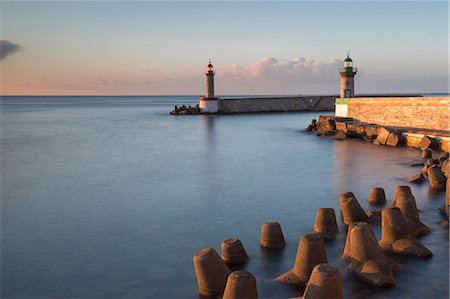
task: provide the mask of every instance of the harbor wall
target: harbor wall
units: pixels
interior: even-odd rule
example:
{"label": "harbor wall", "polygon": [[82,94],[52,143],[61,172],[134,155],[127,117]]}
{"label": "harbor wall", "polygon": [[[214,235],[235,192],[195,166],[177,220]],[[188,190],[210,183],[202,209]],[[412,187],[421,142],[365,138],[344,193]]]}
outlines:
{"label": "harbor wall", "polygon": [[279,112],[302,111],[334,111],[335,107],[335,100],[338,95],[327,95],[325,96],[303,96],[281,97],[253,98],[221,98],[219,101],[219,113],[243,113],[266,112]]}
{"label": "harbor wall", "polygon": [[355,118],[362,122],[373,123],[385,126],[390,126],[407,127],[440,130],[450,130],[450,97],[384,97],[376,98],[362,97],[360,98],[346,98],[348,107],[348,116]]}

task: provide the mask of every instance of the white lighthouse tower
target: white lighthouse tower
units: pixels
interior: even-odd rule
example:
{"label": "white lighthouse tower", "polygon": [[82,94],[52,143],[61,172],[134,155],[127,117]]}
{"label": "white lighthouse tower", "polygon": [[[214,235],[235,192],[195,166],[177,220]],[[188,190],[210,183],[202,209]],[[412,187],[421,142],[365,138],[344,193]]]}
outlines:
{"label": "white lighthouse tower", "polygon": [[342,68],[339,68],[339,72],[341,77],[340,98],[336,98],[336,106],[335,115],[338,116],[347,117],[348,113],[348,98],[354,97],[354,77],[357,72],[357,68],[353,67],[353,60],[349,57],[349,53],[347,53],[347,57],[344,59]]}
{"label": "white lighthouse tower", "polygon": [[200,106],[200,111],[203,113],[217,113],[218,111],[218,102],[219,98],[215,97],[214,90],[214,74],[215,76],[214,68],[210,60],[205,72],[206,78],[206,96],[201,98],[200,99],[199,108]]}

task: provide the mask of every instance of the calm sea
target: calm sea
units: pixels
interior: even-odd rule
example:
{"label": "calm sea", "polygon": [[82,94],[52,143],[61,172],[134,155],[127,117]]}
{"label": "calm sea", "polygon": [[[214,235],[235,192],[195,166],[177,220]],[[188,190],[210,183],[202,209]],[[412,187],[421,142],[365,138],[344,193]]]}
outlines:
{"label": "calm sea", "polygon": [[[230,237],[240,237],[251,259],[243,268],[255,275],[260,297],[284,298],[300,295],[294,288],[272,281],[275,277],[292,268],[300,236],[312,230],[317,207],[332,207],[339,213],[338,195],[346,191],[353,191],[363,207],[368,210],[367,197],[372,186],[384,187],[390,202],[395,187],[420,170],[409,165],[419,160],[419,151],[402,148],[383,148],[359,141],[336,141],[301,132],[319,113],[284,113],[213,116],[168,116],[174,104],[196,104],[197,97],[3,97],[1,103],[1,298],[92,298],[197,298],[197,287],[192,261],[193,253],[207,244],[220,252],[221,241]],[[430,191],[427,184],[411,186],[416,198],[421,220],[434,230],[419,240],[435,254],[430,260],[395,258],[406,266],[406,270],[396,274],[397,284],[393,289],[374,288],[358,281],[346,272],[340,258],[344,247],[345,233],[339,216],[340,235],[326,243],[328,261],[341,269],[344,280],[344,296],[348,298],[449,298],[449,231],[436,223],[442,218],[436,209],[444,202],[444,193]],[[265,255],[258,246],[261,223],[275,219],[281,223],[287,243],[286,249],[277,255]],[[372,228],[380,239],[379,223]]]}

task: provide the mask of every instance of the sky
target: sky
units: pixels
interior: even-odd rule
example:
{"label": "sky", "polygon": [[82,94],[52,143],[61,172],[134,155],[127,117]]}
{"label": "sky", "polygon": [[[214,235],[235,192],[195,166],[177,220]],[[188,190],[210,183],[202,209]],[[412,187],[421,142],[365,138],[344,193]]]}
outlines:
{"label": "sky", "polygon": [[449,79],[448,66],[448,23],[449,7],[447,1],[276,1],[84,1],[15,1],[1,0],[0,21],[0,95],[201,95],[205,93],[205,68],[210,58],[216,70],[215,87],[217,95],[312,94],[338,94],[340,82],[338,71],[348,50],[358,71],[355,77],[355,93],[448,92]]}

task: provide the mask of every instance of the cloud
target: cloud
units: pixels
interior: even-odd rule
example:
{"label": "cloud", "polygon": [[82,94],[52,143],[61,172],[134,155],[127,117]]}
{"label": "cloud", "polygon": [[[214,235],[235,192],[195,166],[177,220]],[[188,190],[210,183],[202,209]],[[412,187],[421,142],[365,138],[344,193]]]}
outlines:
{"label": "cloud", "polygon": [[5,58],[9,55],[11,55],[22,50],[23,48],[20,46],[16,44],[10,42],[6,40],[0,39],[0,60],[6,59]]}
{"label": "cloud", "polygon": [[226,89],[233,88],[236,93],[267,93],[288,94],[311,93],[336,93],[339,87],[339,78],[338,69],[342,63],[340,59],[333,59],[325,62],[303,57],[296,58],[288,60],[282,60],[272,57],[265,57],[251,64],[243,66],[234,64],[226,68],[221,72],[217,71],[217,76],[222,85]]}
{"label": "cloud", "polygon": [[97,77],[96,79],[96,83],[97,85],[108,86],[140,86],[151,85],[152,83],[151,81],[147,80],[134,80],[123,78],[125,79],[112,79],[101,77]]}

